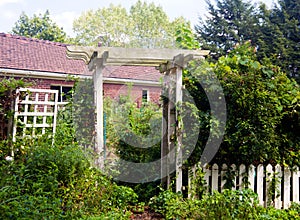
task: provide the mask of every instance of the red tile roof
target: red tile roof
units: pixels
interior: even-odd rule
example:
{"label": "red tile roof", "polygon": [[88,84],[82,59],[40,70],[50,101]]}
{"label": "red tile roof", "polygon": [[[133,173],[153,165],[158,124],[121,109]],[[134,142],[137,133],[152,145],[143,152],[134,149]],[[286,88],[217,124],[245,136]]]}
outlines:
{"label": "red tile roof", "polygon": [[66,44],[59,43],[42,40],[35,39],[23,37],[15,35],[6,34],[0,33],[0,68],[18,69],[25,70],[48,72],[61,73],[74,74],[78,74],[82,73],[85,69],[84,61],[79,60],[68,60],[66,56]]}
{"label": "red tile roof", "polygon": [[[36,39],[28,38],[20,36],[2,33],[0,33],[0,68],[11,69],[15,69],[35,71],[48,72],[71,74],[83,74],[87,72],[87,68],[85,64],[82,60],[71,60],[66,57],[66,48],[67,44],[59,43]],[[145,80],[158,81],[160,77],[160,73],[153,67],[129,66],[114,67],[106,67],[104,71],[104,76],[108,77]]]}

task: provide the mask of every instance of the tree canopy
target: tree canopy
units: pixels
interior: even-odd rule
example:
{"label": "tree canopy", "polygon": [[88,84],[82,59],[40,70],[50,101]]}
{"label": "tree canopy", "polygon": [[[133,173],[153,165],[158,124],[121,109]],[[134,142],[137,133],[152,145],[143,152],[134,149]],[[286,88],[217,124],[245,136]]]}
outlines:
{"label": "tree canopy", "polygon": [[[199,136],[198,147],[202,149],[206,142],[212,120],[210,113],[210,105],[204,92],[193,78],[198,75],[204,80],[208,81],[212,70],[217,76],[223,89],[226,101],[227,109],[227,115],[226,132],[218,153],[214,160],[221,163],[246,163],[250,164],[256,162],[262,163],[275,161],[279,163],[291,165],[300,163],[298,159],[300,151],[300,147],[299,143],[300,137],[298,132],[300,128],[300,90],[299,86],[293,79],[289,79],[286,75],[280,68],[269,63],[263,63],[258,61],[255,53],[255,48],[251,47],[249,42],[233,49],[227,56],[223,56],[215,63],[199,63],[190,66],[189,71],[185,71],[185,85],[193,96],[197,105],[202,123],[201,124],[202,128]],[[214,90],[214,84],[210,87]]]}
{"label": "tree canopy", "polygon": [[216,5],[207,0],[208,10],[210,15],[205,19],[200,18],[199,24],[195,26],[196,31],[198,35],[200,43],[202,44],[203,49],[209,49],[216,58],[226,54],[226,53],[234,48],[235,44],[252,39],[255,33],[256,27],[255,28],[256,19],[254,15],[254,6],[249,2],[245,2],[242,0],[216,0]]}
{"label": "tree canopy", "polygon": [[31,18],[27,16],[23,11],[19,18],[19,19],[15,24],[15,25],[12,29],[12,33],[22,36],[41,39],[46,40],[58,42],[65,42],[66,40],[66,33],[54,22],[50,19],[50,14],[48,10],[43,14],[35,15]]}
{"label": "tree canopy", "polygon": [[139,0],[130,8],[129,12],[123,7],[120,5],[116,6],[112,4],[106,8],[100,8],[96,10],[90,10],[81,14],[79,18],[74,21],[73,25],[73,29],[76,34],[77,43],[85,45],[97,45],[99,41],[100,43],[106,46],[139,47],[148,48],[169,48],[176,47],[175,39],[176,27],[184,24],[190,28],[190,23],[181,17],[174,19],[172,22],[163,10],[161,6],[157,6],[153,3],[143,2]]}
{"label": "tree canopy", "polygon": [[243,43],[251,39],[251,44],[256,47],[258,60],[269,59],[276,65],[280,66],[285,73],[299,80],[300,50],[299,41],[300,43],[300,11],[299,13],[300,3],[296,0],[279,0],[278,4],[274,4],[272,8],[268,9],[264,3],[254,4],[249,1],[241,0],[216,0],[214,4],[207,0],[209,14],[206,19],[200,18],[199,24],[195,26],[199,41],[204,49],[208,49],[212,51],[212,56],[215,61],[221,56],[227,54],[238,43]]}

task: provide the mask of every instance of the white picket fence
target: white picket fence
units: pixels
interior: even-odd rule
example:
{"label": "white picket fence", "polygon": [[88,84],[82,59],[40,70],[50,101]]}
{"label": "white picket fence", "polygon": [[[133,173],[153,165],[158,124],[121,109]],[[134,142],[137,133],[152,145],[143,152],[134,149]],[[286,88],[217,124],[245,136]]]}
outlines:
{"label": "white picket fence", "polygon": [[[274,166],[270,164],[266,166],[261,164],[257,166],[252,165],[248,167],[241,165],[238,167],[235,165],[228,166],[224,164],[220,167],[216,164],[215,164],[208,168],[203,168],[204,173],[209,192],[213,193],[215,191],[223,192],[224,188],[224,185],[226,181],[224,178],[229,168],[233,172],[236,174],[233,180],[234,185],[233,189],[239,190],[246,187],[245,183],[248,182],[248,187],[258,194],[260,205],[264,206],[271,205],[278,209],[287,208],[291,205],[291,202],[300,203],[299,199],[300,185],[300,176],[299,167],[295,167],[292,169],[278,165]],[[196,166],[191,169],[189,180],[191,180],[195,174]],[[274,179],[276,188],[270,193],[272,179]],[[273,192],[273,198],[269,197]]]}

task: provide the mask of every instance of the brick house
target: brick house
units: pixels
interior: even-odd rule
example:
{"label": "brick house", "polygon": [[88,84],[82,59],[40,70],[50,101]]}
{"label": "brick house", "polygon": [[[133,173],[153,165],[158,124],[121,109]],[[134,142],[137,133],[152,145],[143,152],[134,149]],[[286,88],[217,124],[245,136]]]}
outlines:
{"label": "brick house", "polygon": [[[53,42],[29,38],[10,34],[0,33],[0,80],[4,77],[11,77],[22,78],[33,83],[32,87],[42,89],[52,89],[59,90],[59,102],[64,102],[67,98],[63,95],[69,92],[74,84],[74,81],[70,80],[70,76],[80,78],[92,78],[92,73],[88,71],[86,64],[81,60],[74,60],[66,58],[66,50],[67,44]],[[103,70],[104,92],[104,96],[108,96],[117,100],[121,94],[127,93],[127,87],[128,83],[132,84],[132,96],[139,106],[143,100],[150,100],[158,104],[161,92],[161,87],[159,81],[161,76],[158,70],[153,67],[135,66],[108,66]]]}
{"label": "brick house", "polygon": [[[44,89],[57,89],[61,92],[68,92],[75,82],[70,80],[70,76],[82,78],[91,78],[91,74],[82,60],[74,60],[66,58],[66,44],[47,41],[23,37],[15,35],[0,33],[0,77],[20,77],[28,80],[34,82],[34,87]],[[152,67],[128,66],[113,66],[104,68],[104,95],[117,99],[120,93],[124,93],[124,84],[133,83],[132,94],[137,103],[140,103],[143,97],[148,100],[158,102],[161,90],[159,80],[161,76],[158,70]],[[60,97],[62,102],[65,97]]]}

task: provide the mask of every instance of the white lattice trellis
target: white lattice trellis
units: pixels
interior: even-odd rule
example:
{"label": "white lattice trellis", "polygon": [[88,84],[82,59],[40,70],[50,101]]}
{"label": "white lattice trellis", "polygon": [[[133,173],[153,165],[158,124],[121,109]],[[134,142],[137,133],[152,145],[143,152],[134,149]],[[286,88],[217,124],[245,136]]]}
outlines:
{"label": "white lattice trellis", "polygon": [[37,89],[27,88],[21,88],[17,90],[17,96],[15,102],[14,116],[13,137],[14,142],[17,136],[26,137],[24,136],[29,136],[33,137],[39,135],[45,134],[47,131],[52,132],[53,136],[55,134],[56,126],[56,121],[58,106],[58,91],[56,90]]}

